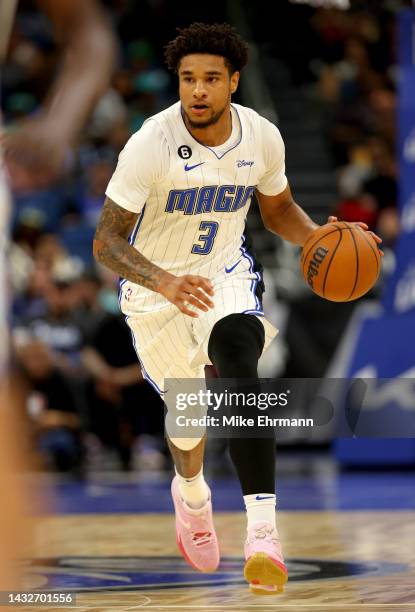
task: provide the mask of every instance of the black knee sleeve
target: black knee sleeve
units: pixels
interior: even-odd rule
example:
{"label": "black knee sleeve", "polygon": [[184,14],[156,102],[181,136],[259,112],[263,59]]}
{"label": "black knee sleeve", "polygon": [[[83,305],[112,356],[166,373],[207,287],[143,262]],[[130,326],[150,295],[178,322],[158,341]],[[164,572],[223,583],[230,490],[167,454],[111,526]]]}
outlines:
{"label": "black knee sleeve", "polygon": [[257,378],[257,365],[265,343],[265,332],[263,324],[256,316],[237,313],[226,316],[214,325],[211,333],[208,346],[208,354],[218,373],[220,378]]}
{"label": "black knee sleeve", "polygon": [[[243,314],[232,314],[218,321],[212,329],[208,346],[208,354],[217,371],[220,378],[251,379],[252,387],[242,386],[245,392],[258,392],[258,386],[256,381],[258,377],[257,366],[265,343],[265,331],[262,323],[256,316]],[[229,449],[231,458],[237,471],[241,486],[244,495],[256,493],[273,493],[275,489],[275,440],[271,438],[263,439],[256,438],[234,437],[229,440]]]}
{"label": "black knee sleeve", "polygon": [[275,493],[275,481],[276,447],[275,438],[230,438],[228,442],[230,456],[237,472],[243,495],[248,495],[256,493]]}

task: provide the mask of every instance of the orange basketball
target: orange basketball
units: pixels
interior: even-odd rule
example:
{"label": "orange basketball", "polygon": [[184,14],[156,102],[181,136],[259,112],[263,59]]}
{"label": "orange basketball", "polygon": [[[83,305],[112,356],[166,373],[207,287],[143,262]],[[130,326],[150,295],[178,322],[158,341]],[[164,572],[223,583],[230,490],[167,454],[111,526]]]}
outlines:
{"label": "orange basketball", "polygon": [[373,237],[354,223],[336,222],[324,225],[316,229],[308,239],[302,248],[301,263],[302,271],[305,281],[314,292],[325,299],[338,302],[344,302],[354,300],[364,295],[373,287],[379,275],[380,269],[380,255],[377,244]]}

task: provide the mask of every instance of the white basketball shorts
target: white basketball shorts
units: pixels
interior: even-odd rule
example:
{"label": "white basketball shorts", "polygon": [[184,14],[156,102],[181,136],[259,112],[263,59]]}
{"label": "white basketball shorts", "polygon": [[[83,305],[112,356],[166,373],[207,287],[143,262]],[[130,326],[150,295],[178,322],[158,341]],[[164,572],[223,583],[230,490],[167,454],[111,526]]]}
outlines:
{"label": "white basketball shorts", "polygon": [[262,309],[262,302],[255,292],[259,277],[248,272],[225,274],[213,280],[215,294],[212,299],[215,307],[206,312],[198,310],[199,318],[193,318],[180,312],[177,307],[170,303],[154,311],[142,313],[136,313],[123,307],[127,322],[131,330],[134,344],[142,370],[143,375],[159,394],[164,394],[164,379],[187,378],[204,378],[204,366],[211,364],[208,354],[208,344],[211,331],[216,322],[232,313],[244,313],[259,317],[265,328],[265,341],[264,352],[278,332],[265,318]]}

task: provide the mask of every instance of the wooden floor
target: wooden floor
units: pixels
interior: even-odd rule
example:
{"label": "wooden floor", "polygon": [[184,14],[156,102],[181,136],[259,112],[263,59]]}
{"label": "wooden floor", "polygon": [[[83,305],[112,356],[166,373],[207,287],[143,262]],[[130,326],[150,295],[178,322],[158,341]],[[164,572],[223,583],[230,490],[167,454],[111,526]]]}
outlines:
{"label": "wooden floor", "polygon": [[[242,558],[245,518],[242,513],[217,513],[215,519],[224,563],[217,574],[208,576],[205,584],[206,575],[196,573],[185,565],[176,548],[172,514],[113,515],[101,514],[51,516],[40,519],[36,528],[34,560],[27,586],[47,589],[50,585],[44,576],[52,571],[58,575],[69,574],[67,585],[81,589],[93,588],[94,579],[99,580],[120,568],[141,568],[154,574],[147,587],[143,583],[139,589],[119,572],[119,589],[78,593],[75,607],[60,608],[42,606],[41,610],[92,610],[102,612],[144,610],[267,610],[312,611],[415,610],[415,529],[414,512],[407,511],[299,512],[278,512],[278,525],[291,577],[284,594],[278,596],[258,597],[251,594],[242,579]],[[163,573],[177,567],[175,580],[178,586],[167,586]],[[179,586],[192,578],[201,580],[202,586]],[[329,577],[334,566],[338,577]]]}

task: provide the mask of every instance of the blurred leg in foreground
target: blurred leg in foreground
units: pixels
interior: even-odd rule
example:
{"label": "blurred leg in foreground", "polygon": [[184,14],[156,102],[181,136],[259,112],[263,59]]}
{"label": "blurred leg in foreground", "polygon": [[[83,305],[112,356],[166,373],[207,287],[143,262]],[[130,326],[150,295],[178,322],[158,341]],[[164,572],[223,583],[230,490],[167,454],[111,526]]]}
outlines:
{"label": "blurred leg in foreground", "polygon": [[24,555],[25,547],[29,545],[29,528],[23,514],[28,510],[22,480],[22,472],[26,463],[25,456],[26,440],[22,441],[23,435],[17,415],[18,405],[18,397],[17,390],[12,388],[12,384],[3,381],[0,386],[0,527],[0,591],[16,590],[21,587],[21,583],[17,560]]}

